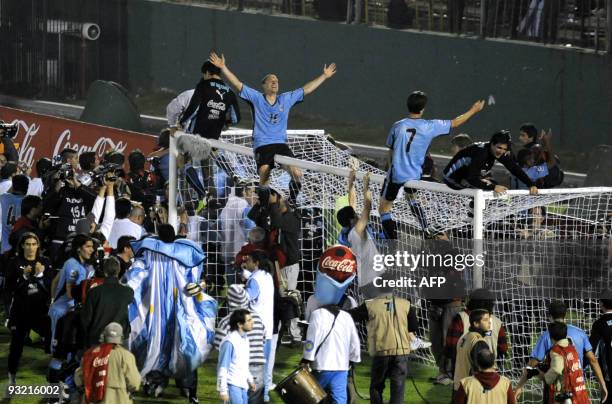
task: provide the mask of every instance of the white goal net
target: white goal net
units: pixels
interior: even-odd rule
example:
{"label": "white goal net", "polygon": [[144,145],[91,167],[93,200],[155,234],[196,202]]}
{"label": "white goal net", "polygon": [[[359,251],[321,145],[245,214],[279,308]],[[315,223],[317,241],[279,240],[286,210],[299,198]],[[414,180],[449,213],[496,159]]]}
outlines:
{"label": "white goal net", "polygon": [[[551,299],[563,299],[570,309],[567,322],[588,331],[599,314],[598,297],[601,290],[610,286],[609,272],[612,268],[611,220],[612,216],[612,188],[552,189],[531,197],[526,191],[510,191],[505,198],[496,198],[491,193],[473,190],[453,191],[441,184],[416,182],[411,187],[419,189],[415,197],[421,207],[430,232],[444,234],[455,251],[465,254],[479,252],[484,254],[484,266],[466,274],[467,289],[482,285],[494,291],[498,297],[495,312],[505,325],[510,347],[505,359],[497,361],[501,371],[516,382],[537,339],[548,323],[546,308]],[[346,195],[349,168],[355,168],[359,174],[356,182],[357,212],[362,208],[362,173],[369,172],[372,176],[370,188],[374,198],[371,219],[372,235],[382,233],[379,215],[376,209],[385,172],[356,159],[330,142],[321,131],[289,131],[289,144],[297,160],[277,156],[277,161],[298,166],[303,170],[302,190],[297,201],[302,226],[300,274],[298,288],[303,294],[304,302],[313,292],[317,261],[323,250],[336,242],[339,229],[335,216],[337,208]],[[208,277],[222,281],[223,275],[232,258],[227,253],[231,240],[224,240],[222,215],[223,205],[231,193],[233,180],[257,180],[258,176],[251,148],[251,132],[242,129],[224,132],[210,167],[214,175],[218,203],[207,206],[197,214],[193,212],[202,196],[186,180],[183,169],[178,178],[179,204],[191,213],[190,238],[202,243],[208,255],[206,272]],[[421,225],[400,193],[392,211],[397,224],[399,242],[395,248],[417,254],[423,250],[423,234]],[[428,302],[417,289],[399,289],[397,293],[409,298],[417,309],[420,327],[419,333],[424,339],[428,338]],[[276,169],[272,171],[271,184],[287,192],[290,177],[282,170]],[[538,383],[530,382],[524,395],[526,401],[538,401],[542,389]],[[433,357],[426,351],[418,351],[420,359],[433,363]],[[591,398],[598,394],[590,384]],[[197,174],[201,172],[200,167],[194,163]]]}

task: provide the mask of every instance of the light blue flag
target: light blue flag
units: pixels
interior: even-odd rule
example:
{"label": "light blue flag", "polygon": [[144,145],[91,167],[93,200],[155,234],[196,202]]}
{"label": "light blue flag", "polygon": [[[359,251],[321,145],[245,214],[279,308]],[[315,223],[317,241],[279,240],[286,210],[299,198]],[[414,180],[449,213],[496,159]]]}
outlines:
{"label": "light blue flag", "polygon": [[198,245],[188,240],[179,240],[173,243],[165,243],[153,237],[131,243],[137,258],[125,277],[126,282],[134,291],[134,300],[128,309],[131,329],[129,342],[143,376],[154,370],[160,371],[166,375],[178,378],[187,377],[203,363],[211,349],[214,338],[217,303],[213,298],[203,293],[194,297],[187,294],[185,288],[187,284],[199,282],[205,255]]}

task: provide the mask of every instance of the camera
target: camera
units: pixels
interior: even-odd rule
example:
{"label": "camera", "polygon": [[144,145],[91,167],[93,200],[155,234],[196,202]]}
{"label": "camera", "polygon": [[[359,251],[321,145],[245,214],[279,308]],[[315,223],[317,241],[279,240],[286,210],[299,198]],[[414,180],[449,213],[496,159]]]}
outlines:
{"label": "camera", "polygon": [[[104,180],[113,181],[117,181],[117,172],[120,168],[120,166],[113,163],[105,162],[98,166],[92,171],[81,174],[78,178],[79,182],[84,186],[88,186],[95,182],[96,184],[100,186],[104,185]],[[110,173],[112,175],[107,175]]]}
{"label": "camera", "polygon": [[65,164],[62,164],[57,168],[58,178],[61,181],[66,181],[66,180],[74,178],[74,174],[75,174],[72,166],[68,163],[63,163]]}
{"label": "camera", "polygon": [[572,392],[569,392],[565,391],[567,392],[562,392],[556,395],[555,396],[555,402],[566,404],[566,403],[571,404],[573,395]]}
{"label": "camera", "polygon": [[1,120],[0,121],[0,132],[3,132],[0,136],[2,138],[6,138],[13,139],[16,135],[18,130],[18,126],[15,122],[15,124],[9,124]]}
{"label": "camera", "polygon": [[538,375],[540,371],[542,372],[546,372],[548,371],[550,367],[548,364],[544,363],[538,363],[535,367],[531,367],[527,366],[526,368],[527,372],[527,378],[530,379]]}

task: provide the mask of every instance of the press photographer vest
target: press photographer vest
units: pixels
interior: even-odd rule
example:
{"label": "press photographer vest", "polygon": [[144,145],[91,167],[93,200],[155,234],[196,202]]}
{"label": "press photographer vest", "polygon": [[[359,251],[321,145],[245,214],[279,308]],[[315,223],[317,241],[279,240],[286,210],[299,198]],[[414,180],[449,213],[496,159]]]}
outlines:
{"label": "press photographer vest", "polygon": [[454,375],[453,381],[454,380],[453,388],[456,392],[458,390],[462,379],[471,375],[472,365],[470,354],[477,342],[486,340],[479,332],[471,331],[460,338],[457,344],[457,351]]}
{"label": "press photographer vest", "polygon": [[410,308],[410,302],[404,299],[396,297],[381,297],[365,301],[368,314],[367,330],[368,338],[368,348],[370,356],[384,356],[407,355],[410,353],[410,342],[408,324],[408,316]]}
{"label": "press photographer vest", "polygon": [[511,381],[507,377],[501,376],[499,382],[490,390],[485,389],[478,379],[474,375],[461,380],[461,384],[466,394],[467,400],[467,404],[493,404],[506,403],[508,390],[511,385]]}
{"label": "press photographer vest", "polygon": [[[496,359],[497,357],[497,343],[500,330],[502,325],[501,320],[497,317],[491,313],[491,335],[485,336],[484,338]],[[466,311],[461,311],[459,314],[463,324],[463,336],[467,334],[470,328],[469,315]]]}

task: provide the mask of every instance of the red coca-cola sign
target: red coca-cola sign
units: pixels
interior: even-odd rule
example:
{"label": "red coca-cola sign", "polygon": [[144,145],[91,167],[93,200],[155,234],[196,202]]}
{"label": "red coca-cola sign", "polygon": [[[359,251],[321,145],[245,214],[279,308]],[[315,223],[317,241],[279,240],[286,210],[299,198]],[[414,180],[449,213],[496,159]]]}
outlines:
{"label": "red coca-cola sign", "polygon": [[0,106],[0,119],[8,123],[18,124],[18,132],[14,142],[19,144],[19,158],[33,167],[36,161],[43,157],[52,157],[59,154],[63,149],[69,147],[75,149],[80,153],[88,151],[95,151],[100,158],[108,151],[118,151],[126,155],[137,148],[146,154],[152,151],[156,144],[156,136],[118,129],[51,116]]}
{"label": "red coca-cola sign", "polygon": [[348,247],[340,245],[336,245],[327,249],[322,255],[319,260],[319,270],[328,275],[338,282],[343,282],[357,272],[357,263],[356,258],[353,253]]}

